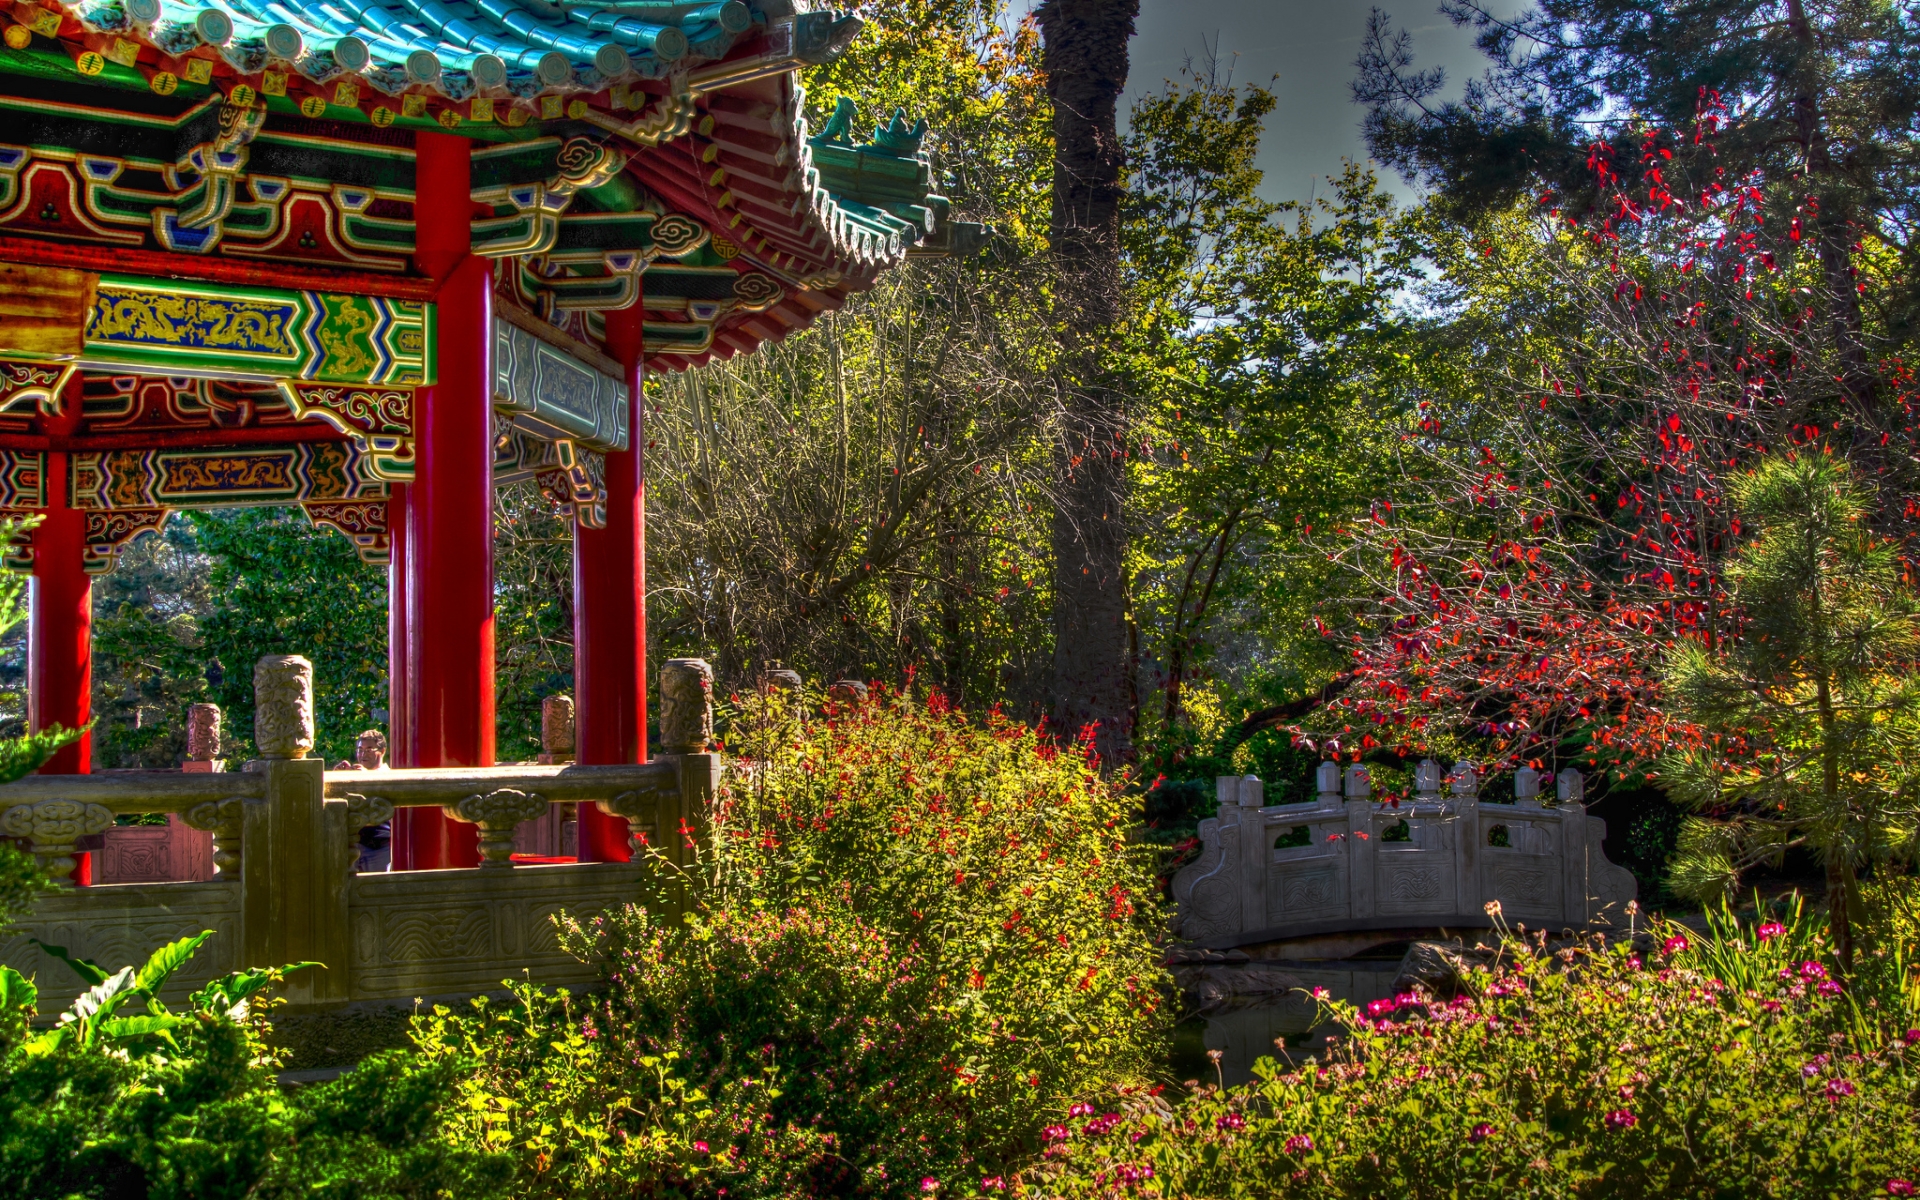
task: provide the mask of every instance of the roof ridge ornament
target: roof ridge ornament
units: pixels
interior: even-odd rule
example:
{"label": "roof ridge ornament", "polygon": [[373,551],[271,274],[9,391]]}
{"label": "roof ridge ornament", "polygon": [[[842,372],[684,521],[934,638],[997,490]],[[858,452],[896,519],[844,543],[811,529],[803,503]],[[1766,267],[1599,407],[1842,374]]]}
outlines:
{"label": "roof ridge ornament", "polygon": [[884,127],[877,127],[869,148],[895,157],[906,158],[917,157],[920,152],[922,141],[930,126],[924,117],[912,125],[907,124],[905,107],[898,107],[890,124]]}

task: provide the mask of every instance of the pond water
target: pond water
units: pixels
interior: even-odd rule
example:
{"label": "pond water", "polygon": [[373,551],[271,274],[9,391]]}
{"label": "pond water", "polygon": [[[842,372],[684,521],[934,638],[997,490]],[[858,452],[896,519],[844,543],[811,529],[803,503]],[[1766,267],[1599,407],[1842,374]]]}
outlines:
{"label": "pond water", "polygon": [[[1276,1041],[1283,1041],[1287,1051],[1301,1055],[1322,1044],[1335,1027],[1319,1022],[1321,1007],[1312,997],[1312,989],[1325,988],[1332,998],[1360,1005],[1392,995],[1392,983],[1400,971],[1403,946],[1383,947],[1365,957],[1315,960],[1256,959],[1241,963],[1185,964],[1174,969],[1190,1003],[1197,997],[1200,1009],[1180,1022],[1174,1033],[1171,1064],[1178,1080],[1224,1081],[1229,1087],[1253,1079],[1252,1067],[1259,1058],[1276,1056]],[[1222,1055],[1217,1070],[1207,1052],[1218,1050]]]}

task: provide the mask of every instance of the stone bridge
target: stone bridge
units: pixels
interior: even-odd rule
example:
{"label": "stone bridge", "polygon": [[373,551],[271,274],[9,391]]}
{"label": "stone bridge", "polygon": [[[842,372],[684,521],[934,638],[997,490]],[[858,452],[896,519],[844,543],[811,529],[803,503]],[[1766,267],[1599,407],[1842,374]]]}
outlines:
{"label": "stone bridge", "polygon": [[1583,776],[1568,769],[1554,779],[1555,803],[1541,798],[1542,775],[1528,767],[1515,772],[1513,803],[1481,802],[1479,771],[1465,762],[1443,776],[1440,765],[1428,759],[1416,768],[1414,797],[1395,805],[1376,802],[1366,767],[1322,763],[1317,772],[1315,800],[1263,806],[1263,784],[1254,776],[1218,779],[1219,815],[1200,822],[1201,856],[1176,874],[1172,889],[1178,908],[1177,933],[1200,947],[1216,949],[1389,930],[1472,929],[1490,925],[1487,905],[1498,900],[1505,922],[1558,931],[1623,924],[1637,888],[1631,874],[1603,857],[1604,822],[1585,812]]}

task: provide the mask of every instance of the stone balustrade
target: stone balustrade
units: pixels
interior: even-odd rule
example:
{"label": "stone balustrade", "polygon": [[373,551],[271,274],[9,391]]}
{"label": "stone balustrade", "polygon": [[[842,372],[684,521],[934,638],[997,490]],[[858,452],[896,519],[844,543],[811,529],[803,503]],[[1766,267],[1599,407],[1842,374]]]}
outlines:
{"label": "stone balustrade", "polygon": [[[117,814],[160,813],[213,835],[213,878],[198,882],[141,883],[61,889],[40,901],[30,917],[0,938],[0,962],[56,980],[65,969],[37,948],[34,938],[113,967],[137,961],[164,942],[212,928],[217,934],[165,991],[172,1000],[230,969],[304,961],[326,965],[292,976],[286,995],[294,1008],[325,1009],[349,1003],[472,995],[528,970],[542,983],[590,982],[592,972],[559,949],[552,917],[563,910],[583,916],[631,901],[678,908],[678,867],[688,862],[721,773],[721,759],[688,738],[678,753],[642,764],[327,771],[312,749],[311,698],[297,665],[278,659],[262,665],[260,698],[283,706],[255,724],[278,754],[234,773],[130,772],[79,776],[35,775],[0,787],[0,833],[29,845],[56,878],[71,874],[75,841],[108,828]],[[485,863],[478,869],[356,873],[359,830],[388,821],[396,808],[427,806],[479,827]],[[515,827],[562,803],[590,805],[627,820],[635,841],[648,849],[631,863],[514,864],[510,857]],[[42,988],[51,1003],[64,992]]]}
{"label": "stone balustrade", "polygon": [[1202,855],[1177,873],[1172,886],[1179,936],[1206,947],[1223,948],[1307,936],[1380,928],[1485,927],[1488,902],[1499,901],[1506,922],[1555,929],[1623,924],[1636,884],[1630,873],[1606,860],[1602,852],[1605,822],[1585,814],[1583,777],[1568,769],[1555,778],[1556,804],[1541,800],[1541,775],[1527,767],[1516,773],[1513,804],[1482,803],[1478,770],[1463,762],[1448,774],[1430,759],[1415,769],[1415,795],[1395,806],[1376,803],[1366,768],[1322,763],[1313,801],[1264,806],[1262,782],[1254,777],[1218,779],[1219,812],[1199,825]]}

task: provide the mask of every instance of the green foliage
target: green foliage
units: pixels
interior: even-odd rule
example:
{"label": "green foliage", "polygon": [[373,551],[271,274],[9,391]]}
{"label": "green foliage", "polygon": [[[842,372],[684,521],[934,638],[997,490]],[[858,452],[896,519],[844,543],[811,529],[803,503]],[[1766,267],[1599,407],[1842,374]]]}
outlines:
{"label": "green foliage", "polygon": [[0,930],[26,914],[38,898],[50,886],[50,880],[33,855],[9,843],[0,843]]}
{"label": "green foliage", "polygon": [[1301,554],[1301,537],[1359,508],[1386,468],[1388,418],[1404,366],[1411,323],[1395,312],[1396,299],[1412,279],[1408,227],[1367,170],[1350,163],[1322,200],[1305,205],[1267,202],[1255,160],[1275,96],[1261,86],[1230,86],[1211,75],[1196,75],[1136,101],[1129,117],[1130,186],[1123,230],[1133,309],[1115,354],[1137,398],[1132,476],[1138,527],[1129,563],[1142,652],[1142,757],[1168,775],[1228,774],[1247,713],[1314,693],[1343,663],[1311,632],[1310,618],[1329,581],[1323,556]]}
{"label": "green foliage", "polygon": [[1588,942],[1550,953],[1541,943],[1508,939],[1495,966],[1475,968],[1467,994],[1449,1003],[1411,995],[1375,1002],[1363,1013],[1343,1003],[1333,1006],[1350,1036],[1320,1059],[1289,1067],[1262,1060],[1253,1084],[1225,1091],[1205,1086],[1176,1104],[1132,1093],[1052,1128],[1047,1160],[1025,1174],[1026,1194],[1307,1197],[1668,1197],[1902,1195],[1920,1159],[1920,1126],[1915,1123],[1916,1052],[1902,1022],[1852,1001],[1818,958],[1803,958],[1818,936],[1806,922],[1735,928],[1729,915],[1719,926],[1728,940],[1700,948],[1677,926],[1658,929],[1659,960],[1642,963],[1627,946]]}
{"label": "green foliage", "polygon": [[560,515],[535,483],[528,481],[495,488],[494,572],[496,672],[496,759],[503,762],[532,760],[541,750],[541,703],[550,694],[573,691],[573,544],[571,519]]}
{"label": "green foliage", "polygon": [[1089,1090],[1145,1080],[1164,1051],[1159,969],[1141,909],[1152,890],[1147,857],[1125,843],[1126,799],[1076,752],[1051,749],[1031,729],[996,718],[974,725],[943,704],[882,697],[859,710],[796,718],[787,699],[747,698],[729,730],[729,749],[744,758],[727,776],[711,828],[712,848],[690,870],[698,912],[682,923],[636,907],[566,931],[568,946],[605,964],[607,989],[581,1001],[520,988],[513,1007],[482,1005],[464,1017],[438,1010],[416,1030],[428,1054],[476,1057],[484,1066],[466,1094],[464,1133],[474,1144],[514,1148],[522,1167],[516,1186],[536,1195],[633,1195],[681,1187],[697,1195],[913,1194],[925,1179],[962,1190],[1025,1153],[1027,1132],[1047,1109]]}
{"label": "green foliage", "polygon": [[1899,549],[1865,527],[1869,506],[1841,461],[1810,446],[1803,454],[1775,456],[1732,485],[1732,495],[1745,518],[1760,528],[1725,572],[1746,620],[1738,636],[1710,649],[1697,641],[1679,645],[1671,654],[1665,676],[1674,715],[1698,731],[1665,762],[1668,785],[1677,797],[1712,812],[1683,829],[1670,883],[1676,892],[1701,897],[1727,894],[1748,866],[1777,859],[1790,846],[1805,844],[1828,866],[1836,940],[1850,963],[1849,923],[1860,918],[1853,876],[1865,865],[1912,859],[1920,832],[1920,688],[1914,685],[1910,666],[1920,646],[1920,604],[1903,581]]}
{"label": "green foliage", "polygon": [[334,1082],[287,1094],[275,1079],[259,997],[294,967],[234,973],[194,992],[185,1011],[168,1010],[156,993],[210,935],[205,933],[164,946],[144,964],[109,974],[91,962],[66,958],[91,986],[50,1030],[35,1031],[30,1024],[38,989],[13,969],[0,966],[0,1193],[29,1200],[126,1197],[184,1200],[198,1197],[461,1198],[497,1196],[506,1168],[501,1159],[449,1146],[440,1128],[460,1063],[386,1055],[366,1062]]}
{"label": "green foliage", "polygon": [[[191,513],[202,551],[210,557],[209,585],[218,605],[200,621],[200,639],[206,663],[219,663],[222,677],[210,696],[223,710],[223,737],[230,758],[252,758],[253,666],[266,654],[302,654],[315,664],[316,753],[330,761],[352,757],[357,734],[371,723],[372,709],[386,707],[387,571],[362,562],[351,542],[330,531],[312,526],[298,508],[242,508]],[[184,713],[168,717],[183,722]]]}
{"label": "green foliage", "polygon": [[915,666],[966,702],[1038,705],[1051,672],[1047,556],[1058,398],[1046,371],[1053,349],[1043,302],[1051,277],[1041,253],[1049,216],[1050,121],[1034,28],[1008,19],[998,0],[886,0],[861,8],[871,23],[842,59],[804,73],[812,128],[820,129],[843,95],[859,107],[853,131],[862,140],[900,108],[928,121],[931,170],[956,219],[990,224],[995,232],[980,255],[910,261],[813,327],[745,357],[649,382],[649,633],[654,661],[689,652],[712,660],[723,687],[750,686],[767,660],[779,660],[812,678],[894,679]]}
{"label": "green foliage", "polygon": [[208,558],[202,550],[195,521],[179,516],[165,523],[159,534],[142,537],[116,555],[114,568],[93,582],[93,760],[99,766],[117,768],[171,768],[185,758],[186,707],[207,698],[207,651],[200,638],[200,624],[212,607]]}

